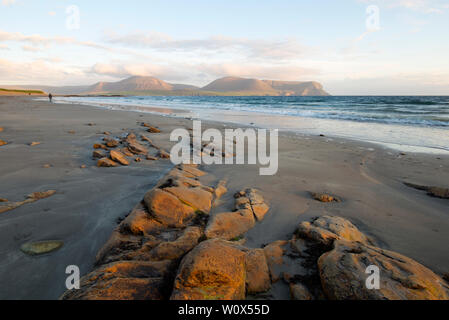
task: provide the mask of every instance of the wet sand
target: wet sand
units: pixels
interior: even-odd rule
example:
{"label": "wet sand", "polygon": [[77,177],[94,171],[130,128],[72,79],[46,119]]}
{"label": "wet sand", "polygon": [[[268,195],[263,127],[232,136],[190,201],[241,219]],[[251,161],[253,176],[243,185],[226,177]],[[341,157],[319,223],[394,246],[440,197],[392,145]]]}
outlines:
{"label": "wet sand", "polygon": [[[143,196],[173,165],[167,160],[143,161],[127,167],[109,168],[97,168],[91,157],[93,144],[102,140],[104,130],[116,136],[132,131],[143,133],[140,122],[147,122],[160,128],[163,133],[151,136],[152,140],[166,150],[170,150],[169,133],[176,127],[190,128],[193,124],[188,119],[174,118],[136,112],[114,111],[72,104],[51,104],[22,97],[0,97],[0,127],[5,128],[0,137],[9,143],[0,148],[0,197],[18,202],[31,192],[53,189],[58,192],[52,197],[0,214],[0,299],[57,299],[64,291],[66,265],[80,265],[82,275],[92,270],[95,254],[108,238],[120,217],[124,217]],[[409,256],[440,274],[449,271],[449,255],[446,248],[449,238],[449,200],[428,197],[427,193],[404,186],[403,181],[426,185],[449,187],[449,157],[444,155],[404,154],[374,145],[346,140],[314,136],[300,137],[291,133],[282,133],[279,142],[279,170],[275,176],[259,176],[258,166],[239,165],[203,166],[203,170],[210,172],[206,182],[212,184],[224,177],[228,178],[228,192],[222,200],[223,205],[214,209],[213,214],[230,208],[232,194],[246,187],[257,187],[272,206],[264,220],[247,233],[247,246],[256,247],[279,239],[289,239],[297,224],[314,216],[336,215],[348,218],[380,246]],[[20,251],[20,246],[27,241],[62,240],[65,244],[59,251],[36,257],[27,256]],[[341,203],[321,203],[311,199],[309,192],[327,192],[343,198]],[[209,122],[202,127],[226,128],[224,124]],[[32,148],[27,144],[34,141],[42,143]]]}

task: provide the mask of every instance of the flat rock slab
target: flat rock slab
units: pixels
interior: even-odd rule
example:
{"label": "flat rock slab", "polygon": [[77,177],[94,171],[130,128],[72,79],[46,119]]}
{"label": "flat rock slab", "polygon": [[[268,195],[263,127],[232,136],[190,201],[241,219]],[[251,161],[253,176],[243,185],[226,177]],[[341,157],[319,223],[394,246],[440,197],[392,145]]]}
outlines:
{"label": "flat rock slab", "polygon": [[55,251],[59,249],[64,245],[64,241],[41,241],[37,242],[32,242],[26,243],[21,246],[21,251],[29,255],[34,255],[32,256],[40,255],[48,253]]}

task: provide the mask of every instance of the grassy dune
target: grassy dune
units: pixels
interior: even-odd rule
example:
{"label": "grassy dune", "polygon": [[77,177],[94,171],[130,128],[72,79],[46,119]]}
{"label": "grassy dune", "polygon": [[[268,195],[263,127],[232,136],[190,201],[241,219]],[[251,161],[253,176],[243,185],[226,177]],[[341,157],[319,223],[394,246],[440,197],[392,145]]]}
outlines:
{"label": "grassy dune", "polygon": [[43,95],[46,93],[40,90],[28,90],[12,89],[8,89],[0,88],[0,95]]}

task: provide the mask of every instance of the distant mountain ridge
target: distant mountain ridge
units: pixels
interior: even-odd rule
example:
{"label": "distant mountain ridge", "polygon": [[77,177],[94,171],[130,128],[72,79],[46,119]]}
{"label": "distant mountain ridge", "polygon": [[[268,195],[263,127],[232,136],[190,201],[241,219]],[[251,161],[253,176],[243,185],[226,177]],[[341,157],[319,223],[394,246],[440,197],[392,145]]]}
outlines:
{"label": "distant mountain ridge", "polygon": [[101,82],[88,86],[65,86],[61,87],[41,86],[22,86],[28,89],[38,89],[55,94],[66,95],[109,95],[113,94],[128,95],[246,95],[255,96],[259,95],[264,96],[329,96],[320,83],[313,81],[281,81],[252,79],[233,77],[226,77],[218,79],[201,88],[196,86],[181,84],[172,84],[153,77],[134,76],[117,82]]}

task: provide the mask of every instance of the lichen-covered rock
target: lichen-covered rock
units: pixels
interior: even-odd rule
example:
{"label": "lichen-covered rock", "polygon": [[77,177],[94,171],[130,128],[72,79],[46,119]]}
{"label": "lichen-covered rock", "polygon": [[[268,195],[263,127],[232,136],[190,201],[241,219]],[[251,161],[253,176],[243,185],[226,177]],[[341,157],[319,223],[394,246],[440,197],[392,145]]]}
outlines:
{"label": "lichen-covered rock", "polygon": [[191,188],[184,186],[178,186],[176,187],[172,187],[164,188],[164,190],[174,195],[184,203],[186,203],[197,211],[199,210],[204,213],[209,213],[211,208],[212,202],[212,193],[209,192],[200,187],[191,187]]}
{"label": "lichen-covered rock", "polygon": [[109,262],[121,260],[124,253],[134,250],[135,252],[141,248],[141,240],[142,240],[139,236],[126,234],[122,234],[119,229],[114,230],[111,236],[103,247],[99,251],[96,256],[96,265],[101,265]]}
{"label": "lichen-covered rock", "polygon": [[21,246],[21,251],[29,255],[40,255],[48,253],[55,251],[59,249],[64,245],[63,241],[40,241],[36,242],[32,242],[26,243]]}
{"label": "lichen-covered rock", "polygon": [[254,249],[248,251],[245,256],[246,266],[246,289],[248,294],[252,294],[264,292],[268,291],[271,287],[271,283],[269,271],[265,255],[263,249]]}
{"label": "lichen-covered rock", "polygon": [[255,189],[246,189],[246,190],[239,192],[235,194],[235,207],[238,211],[238,209],[249,209],[253,211],[254,215],[258,221],[261,221],[269,210],[269,206],[265,202],[263,196]]}
{"label": "lichen-covered rock", "polygon": [[202,235],[202,230],[198,227],[188,227],[180,237],[174,241],[162,242],[149,252],[149,259],[156,261],[163,260],[170,260],[177,259],[181,257],[196,246],[199,240]]}
{"label": "lichen-covered rock", "polygon": [[205,231],[205,234],[208,239],[217,238],[227,240],[231,240],[235,238],[239,237],[245,233],[253,227],[255,223],[255,219],[253,214],[251,210],[243,209],[235,212],[227,212],[215,214],[210,220]]}
{"label": "lichen-covered rock", "polygon": [[169,261],[152,262],[136,261],[120,261],[105,265],[95,270],[81,279],[80,290],[69,290],[60,298],[63,300],[158,300],[168,297],[167,279],[174,265]]}
{"label": "lichen-covered rock", "polygon": [[[343,300],[352,299],[361,300],[370,299],[409,300],[449,300],[449,288],[446,282],[430,270],[417,262],[409,258],[394,252],[352,241],[339,240],[334,242],[334,249],[324,254],[319,258],[318,263],[323,290],[329,299]],[[372,265],[378,267],[380,272],[380,289],[369,290],[366,285],[366,280],[369,275],[366,272],[367,267]]]}
{"label": "lichen-covered rock", "polygon": [[187,222],[193,218],[195,211],[192,207],[185,204],[172,194],[161,189],[156,188],[148,192],[144,197],[145,204],[150,213],[155,219],[164,224],[171,227],[183,227]]}
{"label": "lichen-covered rock", "polygon": [[163,225],[152,217],[150,215],[145,209],[142,204],[137,205],[125,220],[121,223],[120,228],[122,231],[129,232],[135,235],[150,235],[159,232],[164,229]]}
{"label": "lichen-covered rock", "polygon": [[174,289],[171,298],[173,300],[241,300],[245,298],[245,253],[238,249],[230,243],[217,239],[213,239],[201,243],[183,258],[174,284]]}
{"label": "lichen-covered rock", "polygon": [[332,244],[333,241],[343,239],[353,241],[359,241],[363,243],[369,243],[368,238],[362,233],[349,221],[343,218],[334,216],[323,216],[318,218],[317,218],[311,222],[301,222],[296,231],[296,235],[300,238],[315,241],[327,246]]}

